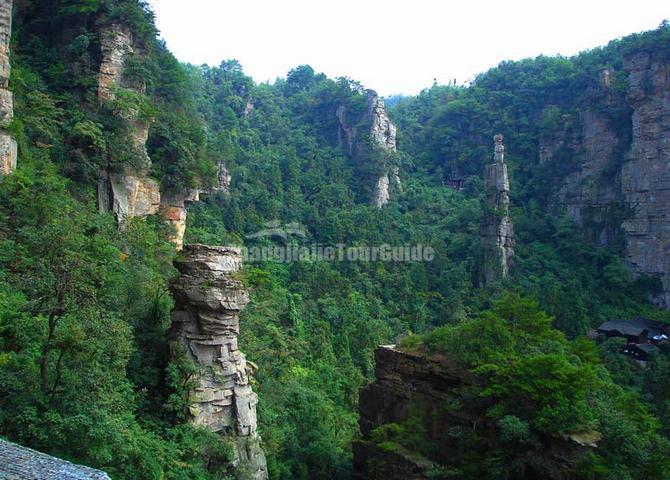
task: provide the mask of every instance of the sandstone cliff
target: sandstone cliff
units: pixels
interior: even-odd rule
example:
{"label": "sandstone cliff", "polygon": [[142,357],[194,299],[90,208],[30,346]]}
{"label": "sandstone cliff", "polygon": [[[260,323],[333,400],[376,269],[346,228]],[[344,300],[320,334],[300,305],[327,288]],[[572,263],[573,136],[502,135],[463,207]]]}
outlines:
{"label": "sandstone cliff", "polygon": [[268,478],[265,457],[257,431],[256,406],[258,399],[250,384],[250,377],[253,367],[238,348],[239,312],[249,303],[249,297],[242,284],[235,276],[241,268],[242,258],[239,250],[235,248],[187,244],[175,264],[181,275],[170,285],[177,304],[172,313],[172,324],[170,335],[173,341],[173,355],[184,355],[196,365],[195,388],[190,393],[190,422],[229,437],[234,441],[236,448],[235,466],[237,478],[259,480]]}
{"label": "sandstone cliff", "polygon": [[186,227],[186,223],[189,203],[200,201],[200,196],[204,194],[221,193],[228,194],[231,180],[231,176],[224,162],[219,162],[217,166],[218,171],[216,183],[211,189],[189,189],[177,192],[171,191],[164,191],[161,196],[159,213],[165,222],[172,227],[172,232],[169,238],[179,251],[182,249]]}
{"label": "sandstone cliff", "polygon": [[[556,204],[564,208],[574,220],[585,227],[599,245],[622,239],[625,250],[625,261],[634,275],[644,274],[660,277],[663,289],[653,300],[661,306],[670,307],[670,230],[668,226],[668,206],[670,202],[670,176],[668,168],[670,164],[670,59],[667,51],[636,51],[625,56],[622,73],[627,80],[628,88],[626,95],[619,94],[613,90],[612,79],[616,72],[606,69],[601,71],[598,84],[590,88],[583,108],[577,117],[570,120],[571,128],[557,133],[554,138],[540,140],[540,162],[552,161],[554,155],[562,150],[565,157],[574,160],[578,168],[560,180],[561,186],[555,198]],[[612,111],[619,113],[619,118],[613,118]]]}
{"label": "sandstone cliff", "polygon": [[660,275],[664,289],[655,301],[662,305],[670,308],[670,227],[669,223],[670,205],[670,58],[655,58],[647,52],[640,52],[626,59],[624,67],[627,72],[630,86],[627,100],[632,109],[632,142],[621,169],[621,189],[629,212],[624,221],[623,226],[626,242],[626,262],[634,273]]}
{"label": "sandstone cliff", "polygon": [[494,163],[486,166],[485,171],[485,185],[487,197],[484,209],[484,214],[480,227],[480,232],[483,255],[482,276],[481,281],[483,285],[504,279],[508,276],[513,261],[515,241],[513,227],[509,212],[509,193],[510,189],[508,172],[504,157],[505,149],[502,135],[498,134],[494,138]]}
{"label": "sandstone cliff", "polygon": [[7,132],[6,128],[11,122],[13,118],[13,101],[12,92],[8,90],[11,69],[9,57],[9,49],[11,36],[13,0],[0,0],[0,176],[7,175],[13,172],[16,167],[18,155],[17,144],[14,138]]}
{"label": "sandstone cliff", "polygon": [[[104,212],[110,211],[114,213],[120,225],[126,220],[131,218],[159,214],[172,229],[170,239],[178,249],[182,248],[185,233],[188,203],[199,201],[199,196],[210,191],[196,188],[179,191],[160,191],[160,184],[149,176],[152,163],[146,148],[150,125],[150,120],[143,117],[137,108],[115,112],[128,124],[130,135],[128,139],[131,143],[130,148],[133,158],[119,170],[101,170],[98,185],[98,201],[99,209]],[[128,59],[134,56],[142,57],[142,49],[135,42],[131,31],[123,25],[114,23],[100,25],[99,32],[101,59],[98,76],[98,100],[104,104],[113,105],[124,92],[129,92],[141,98],[145,96],[146,88],[143,82],[131,79],[125,74]],[[211,192],[227,192],[231,181],[230,175],[224,163],[220,162],[218,166],[218,179]]]}
{"label": "sandstone cliff", "polygon": [[411,480],[460,478],[484,478],[486,457],[502,451],[523,467],[514,478],[557,480],[580,478],[573,468],[592,445],[580,444],[580,439],[553,437],[542,438],[537,446],[515,449],[500,443],[499,425],[486,414],[492,403],[473,391],[478,380],[475,376],[444,357],[432,357],[425,354],[403,351],[393,346],[379,346],[375,352],[375,381],[360,390],[359,406],[361,439],[353,443],[354,466],[360,479]]}
{"label": "sandstone cliff", "polygon": [[[132,155],[131,165],[124,166],[121,171],[101,171],[98,187],[98,203],[101,211],[113,211],[119,223],[134,217],[144,217],[158,212],[160,203],[159,184],[147,176],[152,163],[146,150],[149,127],[149,122],[141,117],[139,111],[131,110],[117,113],[129,124],[131,135],[130,139]],[[124,68],[130,55],[139,54],[137,46],[134,45],[132,33],[125,26],[118,24],[106,24],[99,27],[99,35],[101,54],[101,61],[98,78],[98,98],[101,103],[113,103],[124,88],[138,95],[145,95],[145,86],[140,83],[127,81],[124,77]]]}
{"label": "sandstone cliff", "polygon": [[370,155],[366,155],[366,150],[372,149],[373,157],[379,157],[380,162],[378,175],[373,189],[371,202],[380,208],[389,202],[393,190],[401,190],[402,187],[399,174],[399,166],[393,164],[393,155],[397,152],[396,141],[396,128],[388,116],[383,100],[372,90],[367,90],[367,110],[363,119],[350,119],[346,108],[342,106],[336,111],[339,125],[338,138],[340,145],[354,161],[359,164],[371,161]]}

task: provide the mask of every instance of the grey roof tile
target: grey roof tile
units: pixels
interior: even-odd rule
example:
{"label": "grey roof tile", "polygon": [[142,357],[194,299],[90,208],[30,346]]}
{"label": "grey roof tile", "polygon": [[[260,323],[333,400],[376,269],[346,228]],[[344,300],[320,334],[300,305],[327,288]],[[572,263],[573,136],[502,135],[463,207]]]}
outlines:
{"label": "grey roof tile", "polygon": [[105,472],[91,468],[74,464],[70,462],[9,442],[0,439],[0,480],[111,480]]}

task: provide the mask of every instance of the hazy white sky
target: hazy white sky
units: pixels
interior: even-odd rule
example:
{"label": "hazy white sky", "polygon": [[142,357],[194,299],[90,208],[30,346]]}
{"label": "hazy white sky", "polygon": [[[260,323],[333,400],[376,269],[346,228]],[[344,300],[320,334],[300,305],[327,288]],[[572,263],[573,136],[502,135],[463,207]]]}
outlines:
{"label": "hazy white sky", "polygon": [[670,19],[670,0],[465,0],[459,1],[433,0],[149,0],[157,16],[157,25],[172,52],[181,60],[197,64],[217,65],[224,59],[239,59],[246,73],[259,82],[285,76],[292,67],[307,64],[331,77],[348,76],[385,95],[397,93],[414,94],[434,82],[447,83],[455,78],[460,85],[503,60],[557,54],[570,55],[586,49],[606,44],[610,40],[635,32],[656,28],[665,19]]}

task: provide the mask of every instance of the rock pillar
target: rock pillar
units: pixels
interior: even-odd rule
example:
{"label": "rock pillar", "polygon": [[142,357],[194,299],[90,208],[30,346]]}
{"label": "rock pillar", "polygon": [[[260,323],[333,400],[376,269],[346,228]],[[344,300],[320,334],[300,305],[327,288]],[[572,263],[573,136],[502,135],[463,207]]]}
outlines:
{"label": "rock pillar", "polygon": [[184,354],[196,365],[195,388],[190,392],[189,403],[190,422],[231,438],[236,446],[236,474],[239,479],[265,480],[268,476],[265,457],[257,430],[256,407],[258,399],[250,384],[250,375],[255,368],[238,348],[239,314],[249,301],[248,293],[236,276],[242,266],[242,256],[238,248],[198,245],[186,245],[175,264],[181,275],[170,284],[176,303],[172,316],[171,338],[174,342],[173,354]]}
{"label": "rock pillar", "polygon": [[515,241],[513,227],[509,212],[509,180],[507,167],[504,156],[505,152],[502,135],[498,134],[494,136],[494,163],[486,166],[485,171],[485,179],[486,197],[483,216],[480,228],[480,234],[483,253],[483,260],[481,280],[482,286],[506,278],[508,275],[513,261]]}

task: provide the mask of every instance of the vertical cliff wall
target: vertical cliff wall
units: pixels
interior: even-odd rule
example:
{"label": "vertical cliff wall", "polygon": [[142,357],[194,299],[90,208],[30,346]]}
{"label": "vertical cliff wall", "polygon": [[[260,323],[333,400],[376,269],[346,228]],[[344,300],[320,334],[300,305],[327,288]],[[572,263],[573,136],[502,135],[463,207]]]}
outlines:
{"label": "vertical cliff wall", "polygon": [[654,56],[648,52],[640,52],[627,58],[623,66],[628,73],[629,89],[627,100],[632,108],[632,142],[621,171],[621,187],[629,213],[623,224],[626,243],[626,261],[633,272],[660,276],[664,290],[655,300],[664,307],[670,307],[670,60],[665,56]]}
{"label": "vertical cliff wall", "polygon": [[[159,184],[148,176],[151,162],[146,149],[149,127],[149,121],[141,118],[140,111],[131,110],[115,112],[129,125],[132,158],[129,165],[125,165],[120,171],[109,170],[100,172],[98,188],[98,203],[101,211],[112,211],[120,223],[130,218],[147,216],[158,212],[160,203]],[[129,55],[139,54],[138,49],[134,44],[132,33],[125,26],[118,24],[106,24],[99,27],[99,37],[101,49],[101,61],[98,78],[98,98],[101,103],[109,104],[115,102],[123,89],[138,95],[145,95],[145,86],[140,83],[127,81],[124,77],[124,69]]]}
{"label": "vertical cliff wall", "polygon": [[199,245],[186,245],[175,264],[181,275],[170,285],[177,304],[172,313],[172,324],[170,335],[174,342],[174,355],[186,355],[196,366],[195,388],[190,394],[190,422],[229,437],[233,440],[236,446],[236,474],[239,479],[263,480],[267,478],[266,462],[257,430],[256,407],[258,399],[251,386],[249,378],[253,368],[238,347],[238,336],[240,329],[239,314],[249,301],[248,294],[236,276],[242,266],[242,259],[239,249]]}
{"label": "vertical cliff wall", "polygon": [[345,150],[350,158],[359,164],[370,161],[370,156],[365,154],[370,147],[380,161],[378,176],[372,194],[371,202],[380,208],[389,202],[393,189],[400,190],[402,187],[399,174],[399,166],[393,164],[392,157],[397,152],[396,139],[397,129],[388,116],[383,100],[372,90],[367,90],[367,110],[363,119],[350,119],[346,107],[340,107],[337,112],[339,126],[338,135],[339,143]]}
{"label": "vertical cliff wall", "polygon": [[[186,226],[188,203],[198,201],[201,194],[211,192],[196,188],[179,191],[161,191],[158,182],[148,176],[153,162],[147,153],[146,144],[149,133],[150,121],[142,116],[141,112],[133,107],[124,111],[115,111],[128,125],[130,134],[129,139],[133,158],[119,170],[110,169],[100,172],[98,187],[98,202],[100,211],[112,211],[120,224],[127,219],[135,217],[144,217],[158,213],[173,230],[169,238],[178,249],[182,249]],[[99,33],[101,52],[101,60],[98,77],[98,98],[101,103],[113,106],[126,91],[141,98],[145,96],[146,87],[143,82],[131,79],[125,74],[128,59],[132,56],[142,57],[143,52],[134,40],[132,32],[122,24],[100,24]],[[218,166],[218,181],[211,191],[220,191],[227,192],[231,178],[225,165],[222,161]]]}
{"label": "vertical cliff wall", "polygon": [[16,169],[18,154],[17,144],[15,140],[6,129],[13,119],[13,100],[12,93],[9,89],[9,81],[11,70],[9,55],[9,49],[11,37],[13,0],[0,0],[0,176],[10,174]]}
{"label": "vertical cliff wall", "polygon": [[372,480],[417,480],[459,478],[483,478],[494,471],[491,466],[502,459],[498,456],[503,451],[517,468],[512,478],[559,480],[578,478],[574,475],[575,467],[589,450],[598,446],[592,442],[588,444],[578,435],[540,437],[536,443],[515,448],[501,440],[500,426],[491,414],[492,400],[476,393],[481,379],[443,355],[432,356],[424,352],[408,352],[393,346],[379,346],[375,352],[375,381],[361,389],[359,397],[360,428],[361,438],[353,442],[353,461],[358,478]]}
{"label": "vertical cliff wall", "polygon": [[502,135],[498,134],[494,138],[494,163],[485,167],[485,181],[486,197],[483,216],[480,227],[480,232],[483,258],[481,283],[485,285],[506,278],[512,265],[515,243],[513,227],[509,212],[509,194],[510,190],[508,172],[504,157],[505,151]]}
{"label": "vertical cliff wall", "polygon": [[[632,273],[656,276],[662,281],[662,291],[653,299],[659,306],[670,307],[670,63],[668,49],[662,50],[632,52],[625,57],[621,73],[627,79],[628,89],[626,96],[618,95],[613,91],[612,78],[616,73],[608,69],[602,71],[597,85],[587,93],[583,108],[576,119],[570,132],[557,132],[556,138],[542,141],[540,145],[540,162],[551,161],[554,154],[560,150],[577,165],[577,169],[562,179],[555,201],[577,222],[587,228],[596,242],[602,244],[622,240],[625,249],[624,258]],[[612,111],[626,112],[618,118],[612,116]]]}

